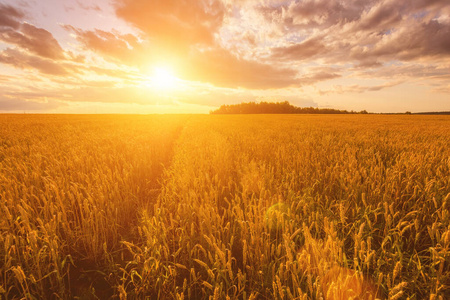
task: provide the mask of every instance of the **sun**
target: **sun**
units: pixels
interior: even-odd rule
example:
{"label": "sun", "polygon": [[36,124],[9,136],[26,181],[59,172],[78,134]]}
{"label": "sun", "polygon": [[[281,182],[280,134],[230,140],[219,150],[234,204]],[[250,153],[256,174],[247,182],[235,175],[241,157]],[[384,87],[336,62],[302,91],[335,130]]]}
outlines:
{"label": "sun", "polygon": [[165,90],[177,88],[176,87],[178,79],[174,76],[170,69],[161,67],[155,67],[153,71],[153,75],[150,79],[151,83],[155,88]]}

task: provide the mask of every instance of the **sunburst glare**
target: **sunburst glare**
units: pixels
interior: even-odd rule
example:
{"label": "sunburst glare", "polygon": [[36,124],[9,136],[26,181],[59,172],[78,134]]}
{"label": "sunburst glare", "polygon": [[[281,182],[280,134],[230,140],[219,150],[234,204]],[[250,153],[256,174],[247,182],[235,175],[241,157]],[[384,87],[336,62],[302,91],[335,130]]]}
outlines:
{"label": "sunburst glare", "polygon": [[155,67],[151,76],[149,79],[149,85],[157,89],[166,90],[176,89],[179,81],[179,79],[174,76],[172,70],[166,67]]}

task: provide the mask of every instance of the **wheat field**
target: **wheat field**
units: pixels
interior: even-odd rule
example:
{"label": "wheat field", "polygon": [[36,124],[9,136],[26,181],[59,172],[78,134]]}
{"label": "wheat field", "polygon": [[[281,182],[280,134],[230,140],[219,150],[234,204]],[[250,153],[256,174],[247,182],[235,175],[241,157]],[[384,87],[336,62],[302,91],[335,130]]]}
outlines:
{"label": "wheat field", "polygon": [[[0,299],[353,299],[449,299],[450,289],[450,118],[446,116],[368,115],[172,115],[150,116],[128,115],[0,115]],[[364,296],[363,291],[374,291]]]}

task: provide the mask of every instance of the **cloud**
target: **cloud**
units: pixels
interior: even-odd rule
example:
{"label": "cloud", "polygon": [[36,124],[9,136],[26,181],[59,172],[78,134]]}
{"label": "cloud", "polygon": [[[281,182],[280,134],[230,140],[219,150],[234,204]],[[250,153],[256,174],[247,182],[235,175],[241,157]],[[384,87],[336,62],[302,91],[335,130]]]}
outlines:
{"label": "cloud", "polygon": [[326,71],[320,71],[309,75],[305,76],[299,79],[303,86],[304,85],[310,85],[314,84],[318,82],[325,81],[338,78],[342,76],[338,73]]}
{"label": "cloud", "polygon": [[381,57],[386,56],[401,60],[412,60],[418,58],[429,56],[450,56],[450,24],[443,24],[433,20],[428,22],[419,24],[410,24],[410,27],[404,27],[395,32],[390,35],[386,35],[373,49],[369,54],[373,56]]}
{"label": "cloud", "polygon": [[413,21],[405,21],[403,26],[393,30],[388,34],[380,36],[370,45],[365,45],[357,44],[347,48],[347,54],[344,59],[344,52],[340,56],[334,55],[335,59],[342,60],[349,62],[358,62],[361,67],[369,68],[370,67],[379,67],[384,63],[388,63],[392,61],[413,62],[429,61],[429,63],[438,62],[442,64],[450,59],[450,41],[448,37],[450,34],[450,24],[444,24],[432,19],[431,21],[418,23]]}
{"label": "cloud", "polygon": [[288,87],[288,86],[299,85],[299,81],[296,77],[297,72],[289,68],[282,68],[270,65],[238,58],[225,49],[221,48],[215,48],[209,51],[199,51],[191,52],[187,60],[187,65],[183,69],[187,73],[185,77],[195,81],[210,82],[217,86],[234,88],[238,87],[256,89],[266,89]]}
{"label": "cloud", "polygon": [[413,83],[415,85],[430,86],[433,91],[439,90],[440,91],[444,91],[449,84],[450,80],[450,63],[444,64],[437,62],[435,64],[427,63],[416,63],[406,62],[402,63],[398,62],[394,64],[373,69],[363,69],[359,70],[352,75],[356,78],[364,79],[379,78],[385,80],[398,82],[397,81]]}
{"label": "cloud", "polygon": [[220,88],[215,88],[210,86],[200,85],[196,87],[191,87],[187,90],[178,92],[174,94],[174,99],[177,101],[190,104],[207,105],[215,107],[218,107],[224,104],[235,104],[252,101],[257,102],[263,101],[270,102],[279,102],[288,101],[295,105],[307,107],[312,106],[317,108],[318,104],[314,101],[304,97],[296,93],[293,94],[289,92],[281,90],[269,94],[263,90],[236,89]]}
{"label": "cloud", "polygon": [[402,21],[402,13],[398,6],[399,2],[385,1],[381,1],[379,2],[363,12],[360,21],[355,23],[358,26],[354,30],[363,31],[367,30],[372,31],[380,31],[388,29],[393,27]]}
{"label": "cloud", "polygon": [[17,27],[21,30],[9,30],[0,32],[0,40],[6,43],[17,46],[20,48],[28,50],[31,53],[43,57],[55,60],[63,59],[65,58],[64,51],[57,41],[49,31],[39,28],[27,23],[24,23]]}
{"label": "cloud", "polygon": [[25,14],[16,8],[8,5],[0,4],[0,42],[15,46],[22,50],[25,50],[31,54],[53,60],[62,60],[66,59],[65,51],[62,48],[58,42],[50,32],[42,28],[39,28],[31,24],[24,22]]}
{"label": "cloud", "polygon": [[0,82],[7,82],[11,81],[16,78],[15,76],[3,75],[0,74]]}
{"label": "cloud", "polygon": [[99,75],[124,80],[129,80],[131,81],[136,79],[142,77],[142,75],[138,73],[135,72],[125,71],[121,69],[117,68],[105,68],[92,65],[85,66],[84,65],[85,71],[92,72]]}
{"label": "cloud", "polygon": [[103,11],[102,10],[98,5],[92,4],[91,5],[87,4],[84,3],[78,0],[76,2],[80,8],[82,8],[84,10],[93,10],[99,12]]}
{"label": "cloud", "polygon": [[[431,57],[441,57],[448,54],[448,24],[430,18],[429,14],[441,15],[446,1],[439,0],[429,1],[417,0],[410,6],[391,0],[360,0],[354,1],[314,0],[282,2],[276,1],[246,1],[240,2],[211,0],[195,1],[191,0],[179,1],[171,0],[167,1],[115,0],[116,15],[139,29],[142,35],[138,36],[98,30],[83,30],[67,25],[66,29],[76,33],[77,39],[85,50],[91,50],[118,64],[122,63],[141,68],[144,60],[149,64],[169,62],[173,64],[177,74],[182,79],[212,83],[217,86],[233,88],[266,89],[311,85],[317,82],[339,77],[336,72],[299,76],[295,67],[303,63],[317,62],[331,64],[352,64],[357,67],[369,69],[379,67],[392,60],[406,61]],[[269,30],[257,14],[263,14],[267,22],[278,23],[282,35],[272,32],[254,34],[254,26]],[[242,44],[225,35],[236,34],[237,29],[252,42],[246,42],[247,49],[235,47]],[[243,21],[239,27],[237,20]],[[270,34],[277,36],[271,39]]]}
{"label": "cloud", "polygon": [[21,21],[25,16],[25,14],[21,11],[11,6],[0,3],[0,31],[1,31],[5,28],[12,28],[17,29],[21,23]]}
{"label": "cloud", "polygon": [[47,111],[55,109],[62,106],[66,106],[66,104],[58,101],[52,100],[48,100],[43,102],[31,101],[15,98],[11,98],[1,95],[0,96],[0,111],[8,112],[11,111]]}
{"label": "cloud", "polygon": [[450,57],[450,8],[448,1],[440,0],[427,1],[423,0],[418,0],[406,3],[392,0],[370,1],[330,1],[320,0],[314,1],[306,0],[286,3],[282,5],[274,6],[266,5],[260,8],[269,20],[280,23],[283,27],[286,38],[282,44],[271,48],[271,58],[289,61],[318,61],[333,64],[341,64],[350,63],[368,68],[377,67],[384,63],[394,60],[404,61]]}
{"label": "cloud", "polygon": [[167,0],[163,1],[155,0],[120,0],[116,2],[116,12],[117,16],[127,21],[149,35],[150,38],[163,46],[168,46],[168,48],[174,50],[180,47],[185,48],[198,43],[212,45],[214,38],[214,34],[219,29],[222,24],[226,9],[222,1],[216,0]]}
{"label": "cloud", "polygon": [[383,84],[370,86],[353,85],[347,86],[337,85],[332,88],[334,89],[328,90],[320,90],[319,93],[320,95],[324,95],[336,93],[336,94],[357,93],[361,93],[379,91],[384,89],[393,87],[399,85],[403,83],[402,81],[397,81],[393,82],[388,82]]}
{"label": "cloud", "polygon": [[158,55],[162,61],[169,61],[179,65],[178,76],[187,80],[206,82],[222,87],[238,87],[254,89],[266,89],[288,87],[299,83],[296,77],[297,72],[289,67],[281,67],[264,63],[254,60],[246,59],[221,46],[215,38],[219,31],[228,12],[227,5],[221,1],[213,0],[196,1],[192,0],[178,1],[174,0],[158,1],[123,0],[116,2],[116,14],[142,31],[151,46],[150,56],[154,63],[158,64]]}
{"label": "cloud", "polygon": [[44,74],[50,75],[65,76],[70,75],[77,69],[73,68],[69,71],[67,67],[63,65],[52,60],[43,58],[36,56],[29,55],[16,49],[8,48],[0,52],[0,63],[9,64],[16,68],[23,69],[35,69]]}
{"label": "cloud", "polygon": [[404,80],[421,79],[441,79],[445,80],[450,79],[450,64],[424,64],[418,63],[414,64],[409,62],[400,63],[402,62],[397,62],[392,64],[372,69],[366,69],[362,68],[354,72],[353,76],[360,78],[375,78],[373,77],[381,78],[395,78]]}
{"label": "cloud", "polygon": [[320,0],[316,1],[312,0],[308,0],[304,1],[292,1],[287,7],[284,12],[285,16],[285,25],[286,25],[298,28],[308,28],[312,27],[317,28],[326,28],[337,24],[341,24],[357,20],[363,11],[375,1],[366,0],[348,1],[347,2],[334,0]]}
{"label": "cloud", "polygon": [[435,94],[436,93],[448,94],[446,95],[450,94],[450,84],[445,85],[439,86],[437,87],[432,90]]}
{"label": "cloud", "polygon": [[145,58],[146,50],[141,42],[140,43],[137,37],[131,34],[121,34],[117,32],[109,32],[97,29],[92,31],[79,29],[69,25],[62,25],[65,29],[76,34],[76,38],[81,44],[85,50],[89,50],[97,53],[104,57],[110,58],[117,62],[127,63],[132,65],[141,64]]}
{"label": "cloud", "polygon": [[321,40],[318,36],[317,38],[312,38],[297,44],[290,45],[282,47],[272,48],[272,58],[276,59],[293,60],[304,60],[312,58],[328,51],[327,47]]}
{"label": "cloud", "polygon": [[114,103],[143,104],[156,104],[160,100],[165,98],[160,96],[149,89],[141,88],[137,88],[133,86],[118,87],[104,86],[88,86],[84,85],[82,86],[61,90],[60,93],[64,95],[64,100],[74,102],[91,102]]}
{"label": "cloud", "polygon": [[[66,81],[62,81],[61,84],[65,84],[69,83],[69,88],[62,85],[57,85],[50,89],[44,85],[28,85],[24,84],[23,86],[11,87],[0,94],[0,98],[4,100],[4,105],[13,110],[12,104],[7,104],[14,100],[21,101],[25,101],[33,103],[86,103],[90,102],[105,103],[143,104],[156,104],[158,101],[170,99],[170,97],[163,96],[149,89],[143,88],[138,88],[131,86],[118,87],[106,82],[94,82],[90,81],[85,83],[79,81],[76,85]],[[0,107],[0,110],[5,109]]]}
{"label": "cloud", "polygon": [[[341,98],[358,97],[355,93],[378,92],[404,82],[413,82],[441,92],[448,91],[450,59],[450,7],[448,0],[413,0],[409,1],[387,0],[304,0],[300,1],[262,0],[114,0],[93,4],[86,0],[73,0],[69,5],[74,9],[64,11],[64,3],[57,10],[67,15],[67,24],[62,27],[71,34],[66,36],[57,25],[42,20],[42,14],[54,18],[54,13],[42,12],[40,1],[29,3],[29,15],[14,7],[13,0],[7,0],[12,6],[0,3],[0,63],[25,71],[14,78],[0,74],[1,95],[7,95],[8,100],[15,99],[40,103],[44,94],[50,99],[77,102],[88,102],[153,104],[159,101],[210,104],[217,105],[242,101],[267,100],[308,100],[308,94],[339,82],[343,84],[318,93],[342,94]],[[177,78],[184,80],[183,85],[201,87],[197,89],[172,91],[166,93],[151,91],[151,67],[169,67]],[[16,86],[19,92],[30,79],[36,89],[23,93],[7,94],[3,87]],[[98,15],[101,6],[102,18],[84,23],[82,16]],[[306,88],[327,80],[332,81],[315,88]],[[120,20],[108,15],[112,9]],[[8,72],[9,68],[3,65],[2,71]],[[36,24],[48,24],[45,29]],[[366,96],[377,98],[375,93]],[[398,89],[387,94],[398,93]]]}

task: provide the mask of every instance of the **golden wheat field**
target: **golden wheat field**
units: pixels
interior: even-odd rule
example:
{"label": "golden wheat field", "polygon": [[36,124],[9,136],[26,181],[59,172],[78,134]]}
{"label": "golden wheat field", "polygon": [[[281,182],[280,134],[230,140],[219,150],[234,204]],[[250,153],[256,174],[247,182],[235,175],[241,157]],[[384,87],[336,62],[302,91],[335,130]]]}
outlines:
{"label": "golden wheat field", "polygon": [[320,115],[163,115],[159,116],[79,115],[0,115],[0,299],[359,299],[450,299],[450,120],[449,116],[350,115],[342,116]]}

